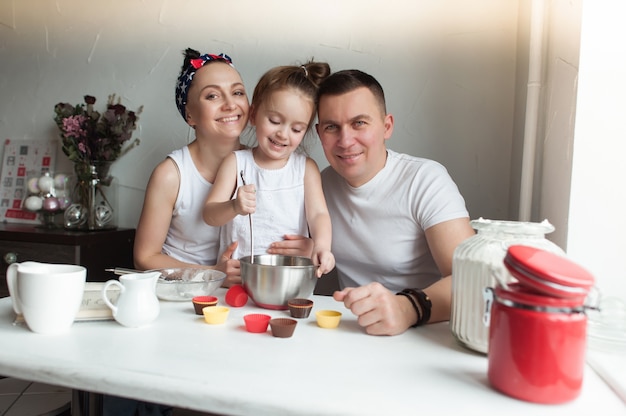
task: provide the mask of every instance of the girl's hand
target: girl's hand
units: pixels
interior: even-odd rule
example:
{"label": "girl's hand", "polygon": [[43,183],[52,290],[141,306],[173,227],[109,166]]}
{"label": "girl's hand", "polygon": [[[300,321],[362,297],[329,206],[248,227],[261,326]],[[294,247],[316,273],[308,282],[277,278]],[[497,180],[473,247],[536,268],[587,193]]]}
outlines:
{"label": "girl's hand", "polygon": [[326,250],[322,250],[313,254],[313,261],[315,265],[320,264],[316,273],[318,278],[325,274],[329,273],[335,266],[335,260],[334,256],[330,251]]}
{"label": "girl's hand", "polygon": [[237,195],[234,201],[234,208],[235,212],[239,215],[246,215],[254,213],[256,209],[256,190],[253,184],[242,186],[237,189]]}

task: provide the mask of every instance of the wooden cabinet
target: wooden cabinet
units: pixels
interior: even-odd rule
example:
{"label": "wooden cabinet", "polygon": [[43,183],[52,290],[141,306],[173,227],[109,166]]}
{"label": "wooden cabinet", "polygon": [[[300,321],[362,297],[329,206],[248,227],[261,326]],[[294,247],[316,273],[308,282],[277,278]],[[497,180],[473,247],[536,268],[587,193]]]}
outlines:
{"label": "wooden cabinet", "polygon": [[135,229],[122,229],[94,231],[88,232],[70,231],[62,229],[46,229],[31,225],[17,224],[0,224],[0,297],[9,296],[6,281],[6,269],[8,265],[15,262],[34,261],[53,263],[79,264],[87,267],[87,280],[101,282],[117,277],[112,273],[104,270],[117,267],[133,268],[133,248],[135,233]]}

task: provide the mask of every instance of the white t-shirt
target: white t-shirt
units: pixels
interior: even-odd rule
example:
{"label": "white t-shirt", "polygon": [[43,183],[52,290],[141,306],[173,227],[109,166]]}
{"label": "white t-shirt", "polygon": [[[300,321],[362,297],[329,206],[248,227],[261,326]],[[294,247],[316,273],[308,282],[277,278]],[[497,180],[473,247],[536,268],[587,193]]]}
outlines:
{"label": "white t-shirt", "polygon": [[333,230],[332,250],[335,257],[341,287],[354,287],[377,281],[392,291],[399,291],[405,288],[425,288],[442,277],[431,255],[425,236],[425,230],[441,222],[469,216],[462,196],[445,168],[437,162],[387,150],[388,155],[385,167],[367,183],[354,189],[329,166],[322,173],[323,187],[331,218]]}
{"label": "white t-shirt", "polygon": [[203,265],[216,265],[218,251],[220,228],[208,225],[203,219],[202,212],[204,205],[212,184],[203,178],[193,162],[187,146],[177,150],[168,155],[177,165],[180,175],[180,184],[169,229],[161,252],[181,261]]}
{"label": "white t-shirt", "polygon": [[[304,201],[304,179],[306,164],[306,156],[299,153],[292,153],[286,165],[279,169],[263,169],[255,163],[251,149],[235,151],[237,163],[237,187],[242,185],[239,173],[242,169],[247,184],[254,184],[256,188],[257,203],[256,210],[252,215],[254,246],[254,255],[266,254],[270,244],[277,241],[282,241],[285,234],[292,234],[308,236],[308,231]],[[237,215],[233,220],[222,227],[220,252],[224,251],[231,242],[235,241],[239,242],[237,249],[233,254],[233,258],[239,258],[250,255],[250,231],[248,215]]]}

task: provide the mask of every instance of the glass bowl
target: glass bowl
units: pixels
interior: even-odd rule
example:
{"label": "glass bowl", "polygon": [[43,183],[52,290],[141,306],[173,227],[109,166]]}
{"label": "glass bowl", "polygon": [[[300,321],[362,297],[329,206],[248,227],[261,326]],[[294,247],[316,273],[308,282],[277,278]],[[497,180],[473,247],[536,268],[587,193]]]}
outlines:
{"label": "glass bowl", "polygon": [[161,273],[156,285],[156,293],[158,298],[162,300],[173,301],[188,301],[197,296],[208,296],[214,293],[222,284],[226,277],[226,274],[220,271],[211,269],[189,268],[166,268],[155,270]]}

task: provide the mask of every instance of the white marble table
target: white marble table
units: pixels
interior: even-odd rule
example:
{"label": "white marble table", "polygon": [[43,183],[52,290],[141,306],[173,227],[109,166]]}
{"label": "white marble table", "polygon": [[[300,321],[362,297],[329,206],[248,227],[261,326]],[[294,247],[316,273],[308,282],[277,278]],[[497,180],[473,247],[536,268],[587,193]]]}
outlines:
{"label": "white marble table", "polygon": [[[357,324],[354,316],[330,297],[314,296],[315,305],[310,319],[300,320],[292,338],[274,338],[269,331],[264,334],[246,333],[242,316],[251,312],[265,312],[275,317],[288,316],[287,311],[269,311],[253,307],[251,301],[244,308],[233,308],[226,324],[219,326],[206,325],[202,318],[194,314],[191,303],[161,302],[161,315],[151,326],[138,329],[125,328],[113,321],[75,323],[70,331],[64,335],[46,336],[32,333],[25,325],[13,325],[14,317],[9,298],[0,299],[0,374],[100,393],[129,397],[181,407],[230,415],[361,415],[472,414],[543,415],[602,414],[626,414],[626,406],[590,367],[586,368],[583,392],[577,400],[563,405],[538,405],[513,399],[492,390],[486,376],[487,358],[465,349],[456,343],[446,323],[417,328],[395,337],[377,337],[366,335]],[[318,309],[336,309],[345,313],[339,328],[331,330],[318,328],[312,315]],[[224,289],[216,293],[223,305]]]}

